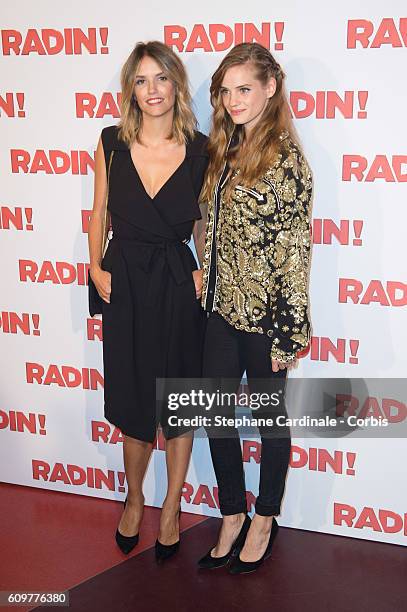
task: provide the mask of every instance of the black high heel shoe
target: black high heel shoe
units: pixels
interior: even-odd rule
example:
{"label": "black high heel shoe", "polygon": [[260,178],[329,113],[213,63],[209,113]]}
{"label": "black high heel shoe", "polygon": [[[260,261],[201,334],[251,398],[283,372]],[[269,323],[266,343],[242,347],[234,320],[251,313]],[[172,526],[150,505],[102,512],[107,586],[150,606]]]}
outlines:
{"label": "black high heel shoe", "polygon": [[240,555],[238,555],[229,569],[229,573],[234,574],[249,573],[254,571],[258,569],[267,558],[271,555],[272,547],[275,538],[278,532],[279,526],[274,516],[268,544],[266,549],[262,557],[256,561],[250,562],[244,562],[240,560]]}
{"label": "black high heel shoe", "polygon": [[[139,533],[133,536],[125,536],[121,534],[117,528],[115,536],[116,542],[119,547],[124,554],[129,554],[137,544],[139,540]],[[124,502],[124,507],[126,506],[127,496]]]}
{"label": "black high heel shoe", "polygon": [[197,562],[200,569],[213,569],[226,566],[230,560],[236,555],[238,555],[243,547],[245,539],[251,523],[250,516],[246,515],[240,531],[233,543],[229,552],[225,555],[221,557],[212,557],[211,553],[213,549],[210,549],[208,553]]}
{"label": "black high heel shoe", "polygon": [[[176,553],[178,549],[180,544],[180,540],[179,540],[173,544],[169,545],[165,545],[160,542],[157,537],[155,545],[155,557],[157,562],[160,563],[170,558]],[[178,510],[178,520],[180,517],[181,510]]]}

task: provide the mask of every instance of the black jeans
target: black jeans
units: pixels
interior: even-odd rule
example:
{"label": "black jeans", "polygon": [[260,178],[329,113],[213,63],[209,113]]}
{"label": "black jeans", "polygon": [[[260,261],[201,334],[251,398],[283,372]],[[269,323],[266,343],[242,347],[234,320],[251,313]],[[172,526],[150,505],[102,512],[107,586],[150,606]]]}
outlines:
{"label": "black jeans", "polygon": [[[203,378],[221,379],[222,391],[237,392],[244,371],[246,371],[250,393],[267,391],[267,380],[271,389],[273,379],[279,378],[281,384],[285,381],[287,370],[281,370],[275,374],[272,370],[270,354],[271,340],[267,335],[237,330],[215,311],[211,313],[208,319],[204,350],[203,371]],[[214,426],[206,428],[209,440],[211,455],[218,485],[220,510],[223,515],[246,513],[247,507],[242,453],[238,429],[228,426],[226,437],[219,437],[219,433]],[[291,444],[291,435],[288,427],[279,428],[279,433],[276,437],[276,425],[259,427],[262,444],[260,468],[259,494],[256,501],[255,510],[258,515],[268,516],[279,514],[290,456]],[[286,416],[285,405],[282,409]],[[261,416],[257,410],[256,417]]]}

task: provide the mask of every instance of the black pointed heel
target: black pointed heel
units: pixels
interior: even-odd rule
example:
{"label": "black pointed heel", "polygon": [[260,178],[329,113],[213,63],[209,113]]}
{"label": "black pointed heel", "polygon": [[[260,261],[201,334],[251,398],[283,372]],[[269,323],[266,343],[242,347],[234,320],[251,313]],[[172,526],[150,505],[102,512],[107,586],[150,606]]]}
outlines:
{"label": "black pointed heel", "polygon": [[156,562],[160,563],[170,558],[176,553],[178,549],[180,544],[180,540],[173,544],[169,545],[163,545],[157,538],[155,545],[155,552]]}
{"label": "black pointed heel", "polygon": [[233,557],[239,554],[244,545],[245,539],[251,523],[250,517],[246,514],[243,524],[239,533],[234,541],[230,550],[227,554],[221,557],[212,557],[211,553],[213,549],[211,548],[205,556],[198,561],[198,565],[200,569],[213,569],[226,566]]}
{"label": "black pointed heel", "polygon": [[255,571],[263,564],[264,560],[270,557],[274,540],[278,532],[279,526],[274,516],[268,544],[263,556],[259,559],[253,562],[244,562],[240,560],[240,555],[237,556],[229,569],[229,573],[234,574],[250,573]]}
{"label": "black pointed heel", "polygon": [[[122,552],[127,555],[131,552],[138,543],[139,539],[139,533],[133,536],[124,536],[117,528],[115,536],[116,542]],[[124,507],[126,506],[127,496],[124,503]]]}
{"label": "black pointed heel", "polygon": [[[159,563],[163,562],[173,556],[178,550],[180,544],[180,540],[179,540],[173,544],[167,545],[162,544],[157,538],[155,545],[155,557],[157,562]],[[180,517],[181,510],[178,510],[178,520]]]}

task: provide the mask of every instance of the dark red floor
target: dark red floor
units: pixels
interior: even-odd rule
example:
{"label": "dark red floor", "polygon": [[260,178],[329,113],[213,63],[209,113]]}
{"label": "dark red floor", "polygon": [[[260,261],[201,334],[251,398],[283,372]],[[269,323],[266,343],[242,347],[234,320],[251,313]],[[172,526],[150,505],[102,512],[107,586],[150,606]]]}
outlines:
{"label": "dark red floor", "polygon": [[19,589],[70,589],[70,610],[78,611],[119,612],[139,610],[153,612],[165,609],[183,612],[229,612],[229,610],[261,612],[407,612],[407,553],[405,547],[292,529],[281,528],[273,548],[273,555],[257,572],[244,576],[230,576],[224,568],[211,571],[197,570],[196,562],[216,540],[220,520],[183,514],[181,545],[176,556],[161,566],[156,566],[153,549],[159,517],[159,509],[146,508],[140,544],[129,557],[124,557],[116,547],[113,536],[123,506],[115,502],[4,484],[0,486],[0,509],[3,520],[0,525],[1,566],[0,571],[0,590]]}
{"label": "dark red floor", "polygon": [[[157,535],[160,509],[149,507],[145,508],[139,544],[128,556],[123,555],[115,543],[114,534],[122,512],[123,504],[113,501],[34,488],[0,483],[0,579],[0,590],[63,590],[68,589],[122,562],[154,545]],[[206,518],[188,513],[181,513],[181,530],[185,530]],[[32,606],[15,608],[20,611],[32,609]]]}

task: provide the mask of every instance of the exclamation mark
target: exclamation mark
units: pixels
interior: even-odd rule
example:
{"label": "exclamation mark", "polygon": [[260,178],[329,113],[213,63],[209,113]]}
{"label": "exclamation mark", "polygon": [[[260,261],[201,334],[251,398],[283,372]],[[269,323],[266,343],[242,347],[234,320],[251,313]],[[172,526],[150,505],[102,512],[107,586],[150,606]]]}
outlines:
{"label": "exclamation mark", "polygon": [[26,115],[24,108],[24,105],[25,97],[24,93],[16,93],[16,97],[18,106],[19,107],[18,114],[17,112],[18,117],[25,117]]}
{"label": "exclamation mark", "polygon": [[33,330],[33,335],[39,336],[40,335],[39,324],[39,315],[37,314],[32,314]]}
{"label": "exclamation mark", "polygon": [[346,470],[346,474],[351,475],[355,475],[355,472],[354,465],[356,457],[356,453],[350,452],[346,452],[346,457],[349,468]]}
{"label": "exclamation mark", "polygon": [[274,24],[275,34],[277,42],[274,45],[275,50],[283,50],[284,46],[284,44],[282,41],[284,29],[284,22],[275,22]]}
{"label": "exclamation mark", "polygon": [[118,471],[117,474],[119,483],[118,490],[120,492],[125,492],[125,485],[124,487],[125,481],[125,472],[121,471]]}
{"label": "exclamation mark", "polygon": [[363,221],[361,220],[353,220],[353,225],[355,237],[353,240],[353,245],[357,246],[361,246],[362,244],[361,234],[363,227]]}
{"label": "exclamation mark", "polygon": [[107,45],[108,33],[108,28],[106,27],[101,27],[100,29],[99,27],[100,36],[102,44],[100,51],[101,54],[108,54],[109,50]]}
{"label": "exclamation mark", "polygon": [[354,364],[358,364],[358,359],[356,356],[359,346],[359,340],[349,340],[351,356],[349,359],[349,363]]}
{"label": "exclamation mark", "polygon": [[46,433],[45,424],[46,416],[42,414],[37,414],[40,427],[39,432],[40,435],[46,435],[47,431]]}
{"label": "exclamation mark", "polygon": [[24,208],[25,214],[27,221],[26,226],[26,230],[31,231],[33,230],[32,219],[32,208]]}
{"label": "exclamation mark", "polygon": [[367,118],[367,113],[365,109],[366,107],[368,96],[368,91],[358,91],[358,97],[360,110],[358,113],[358,118],[363,119]]}

